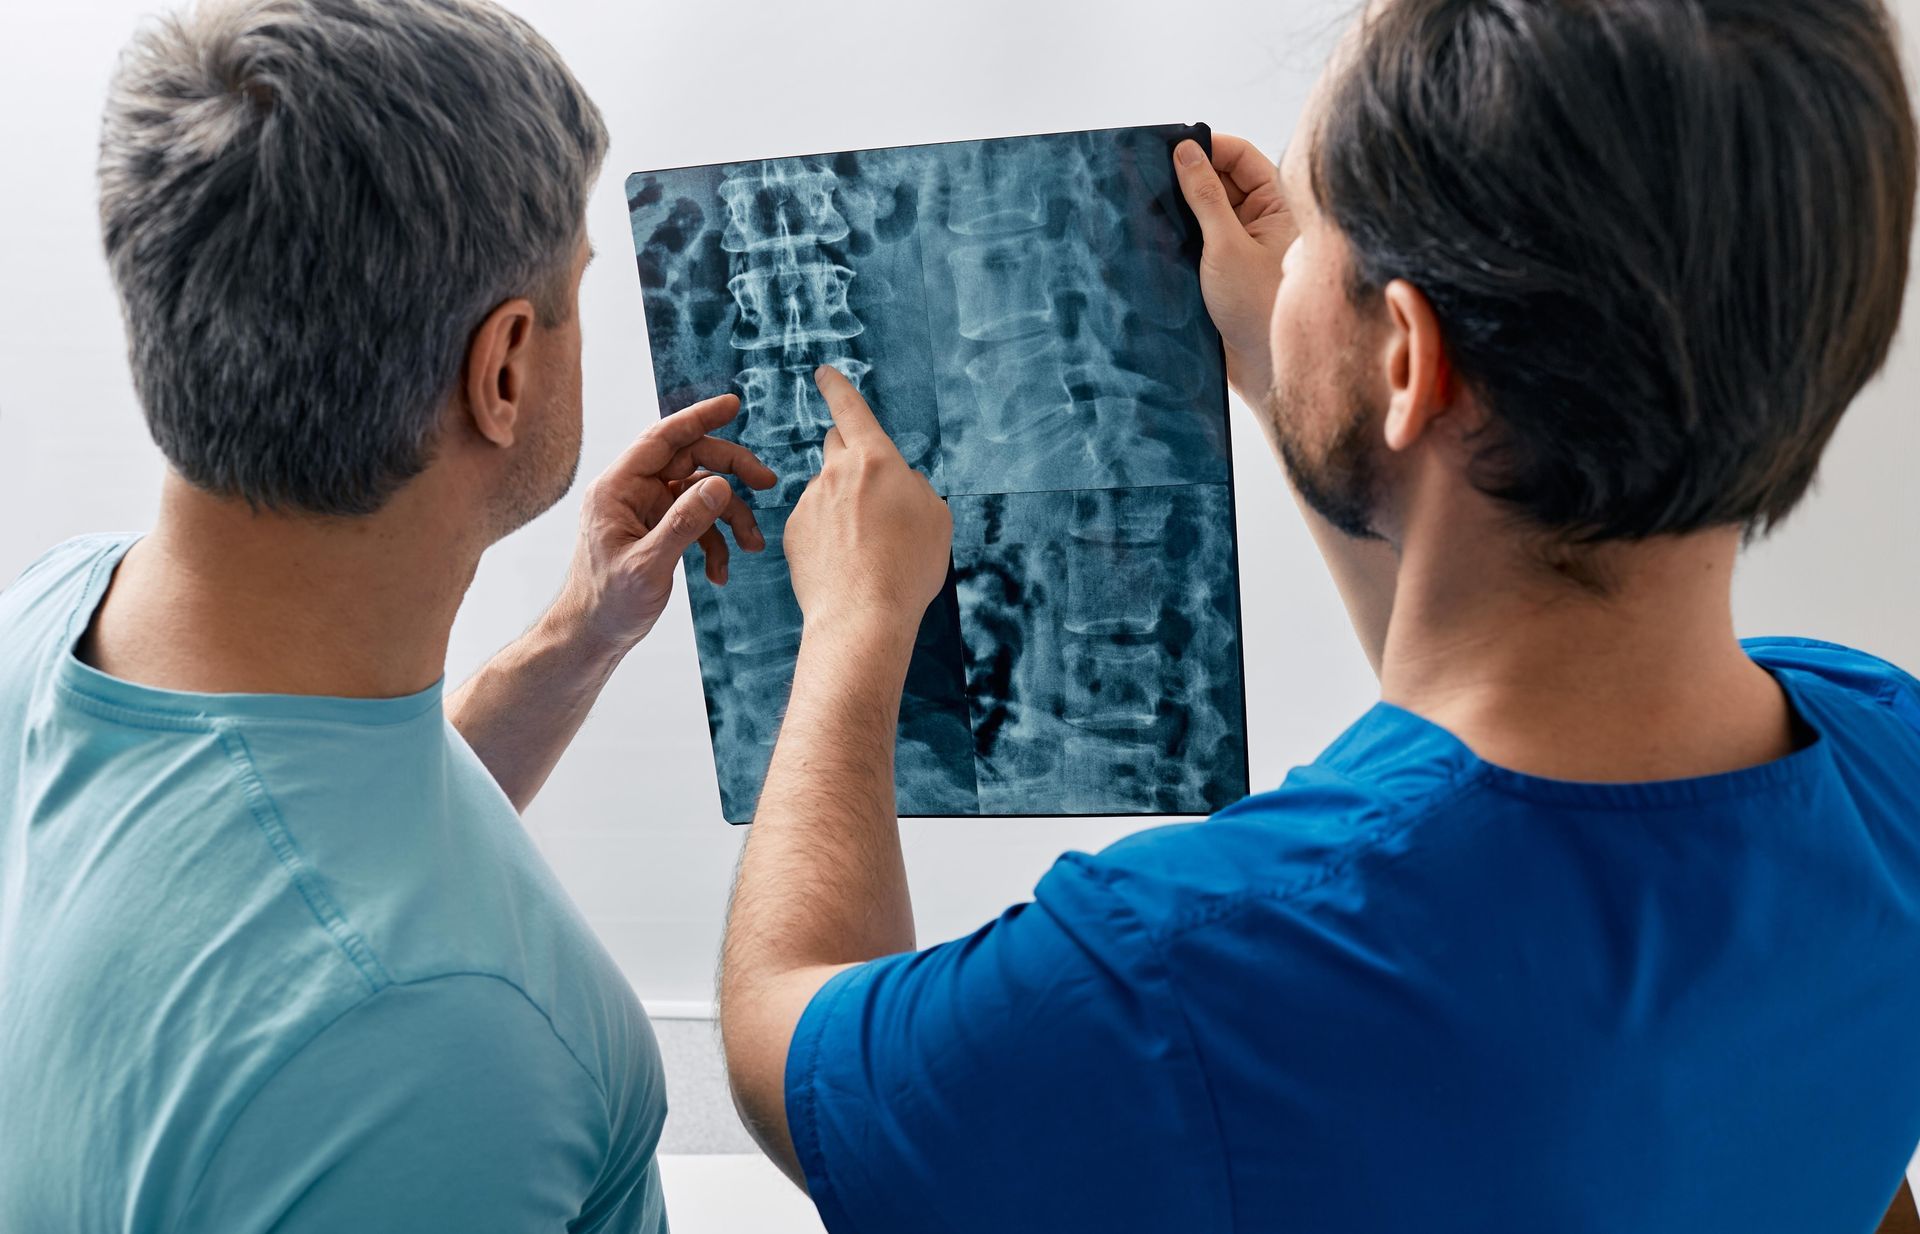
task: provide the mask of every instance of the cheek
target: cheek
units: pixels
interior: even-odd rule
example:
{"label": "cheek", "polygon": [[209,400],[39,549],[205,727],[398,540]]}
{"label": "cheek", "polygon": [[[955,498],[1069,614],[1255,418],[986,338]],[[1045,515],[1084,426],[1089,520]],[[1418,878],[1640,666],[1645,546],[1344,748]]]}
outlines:
{"label": "cheek", "polygon": [[1269,327],[1269,341],[1277,385],[1297,373],[1298,340],[1300,332],[1300,310],[1294,281],[1289,278],[1283,280],[1273,305]]}
{"label": "cheek", "polygon": [[572,403],[579,404],[582,387],[582,337],[578,324],[577,310],[574,322],[568,329],[568,337],[561,352],[561,384]]}
{"label": "cheek", "polygon": [[1341,344],[1330,322],[1327,306],[1321,303],[1314,287],[1307,279],[1289,276],[1282,284],[1274,303],[1270,325],[1270,344],[1276,383],[1299,390],[1314,385],[1316,374],[1326,367],[1327,359]]}
{"label": "cheek", "polygon": [[1339,273],[1315,265],[1308,251],[1296,250],[1274,304],[1270,330],[1276,389],[1282,392],[1289,422],[1284,428],[1296,441],[1323,442],[1347,414],[1353,401],[1347,376],[1359,324]]}
{"label": "cheek", "polygon": [[1362,325],[1348,296],[1341,267],[1317,260],[1312,249],[1303,246],[1296,250],[1275,302],[1271,326],[1271,342],[1277,366],[1288,366],[1296,376],[1332,370],[1336,358],[1352,353]]}

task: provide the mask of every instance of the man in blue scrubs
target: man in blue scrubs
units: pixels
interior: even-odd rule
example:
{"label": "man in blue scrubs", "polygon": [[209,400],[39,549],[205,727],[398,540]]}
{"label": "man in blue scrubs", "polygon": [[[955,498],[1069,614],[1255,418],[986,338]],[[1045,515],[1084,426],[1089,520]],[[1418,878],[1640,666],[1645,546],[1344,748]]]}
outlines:
{"label": "man in blue scrubs", "polygon": [[244,0],[157,23],[136,39],[114,83],[101,144],[101,216],[143,410],[171,468],[150,535],[90,537],[55,547],[0,596],[0,1228],[9,1234],[665,1230],[654,1152],[666,1110],[658,1050],[634,993],[535,851],[515,812],[535,795],[615,665],[662,612],[681,553],[699,538],[716,582],[726,574],[720,515],[749,550],[764,545],[718,469],[765,487],[774,477],[742,450],[705,436],[737,409],[717,399],[652,428],[588,491],[576,556],[561,598],[535,626],[443,704],[441,679],[451,621],[484,549],[553,503],[571,484],[581,441],[579,279],[588,256],[582,210],[607,142],[599,114],[550,46],[502,9],[469,0]]}
{"label": "man in blue scrubs", "polygon": [[1311,765],[1203,823],[1151,829],[1096,855],[1065,855],[1024,903],[962,940],[916,952],[892,801],[895,712],[917,622],[946,572],[950,518],[844,380],[820,374],[839,428],[785,535],[806,629],[791,700],[739,875],[724,962],[722,1017],[735,1097],[767,1152],[807,1189],[834,1234],[898,1231],[1869,1231],[1889,1206],[1920,1130],[1920,686],[1871,654],[1804,639],[1736,640],[1728,595],[1742,537],[1770,529],[1802,499],[1838,417],[1885,359],[1904,296],[1915,193],[1915,126],[1887,15],[1877,0],[1380,0],[1337,54],[1278,170],[1242,140],[1177,151],[1178,174],[1206,235],[1202,277],[1236,388],[1258,416],[1311,518],[1381,682],[1381,700]]}

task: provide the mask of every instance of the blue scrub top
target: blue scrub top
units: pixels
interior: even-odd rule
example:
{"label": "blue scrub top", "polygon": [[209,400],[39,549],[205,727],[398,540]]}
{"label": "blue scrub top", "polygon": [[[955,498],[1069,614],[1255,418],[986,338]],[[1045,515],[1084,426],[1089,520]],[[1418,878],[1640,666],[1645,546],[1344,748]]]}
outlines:
{"label": "blue scrub top", "polygon": [[1872,1231],[1920,1135],[1920,688],[1893,666],[1841,647],[1782,638],[1747,645],[1780,682],[1812,737],[1792,756],[1745,771],[1677,782],[1593,785],[1542,780],[1486,764],[1446,731],[1393,705],[1377,705],[1310,766],[1205,822],[1150,830],[1094,855],[1064,856],[1025,903],[963,940],[849,969],[821,989],[797,1026],[786,1071],[788,1119],[813,1197],[831,1231],[1446,1231],[1747,1232]]}

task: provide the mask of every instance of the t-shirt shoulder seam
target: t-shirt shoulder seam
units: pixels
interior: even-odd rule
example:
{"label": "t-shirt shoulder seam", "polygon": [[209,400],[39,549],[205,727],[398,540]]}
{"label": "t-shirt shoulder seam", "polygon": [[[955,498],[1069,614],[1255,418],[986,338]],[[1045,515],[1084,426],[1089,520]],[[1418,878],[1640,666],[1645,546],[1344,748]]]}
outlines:
{"label": "t-shirt shoulder seam", "polygon": [[1387,817],[1374,824],[1367,834],[1353,840],[1325,863],[1296,878],[1274,885],[1247,889],[1212,900],[1148,932],[1156,948],[1225,919],[1250,904],[1284,902],[1310,892],[1343,875],[1358,860],[1446,810],[1473,791],[1488,787],[1490,778],[1488,766],[1470,767],[1440,790],[1394,801]]}
{"label": "t-shirt shoulder seam", "polygon": [[539,1015],[560,1046],[585,1074],[605,1109],[610,1109],[604,1087],[560,1033],[546,1010],[517,983],[496,973],[463,970],[445,972],[401,982],[390,981],[378,988],[368,991],[321,1024],[298,1045],[277,1062],[253,1087],[228,1118],[213,1142],[169,1230],[177,1233],[233,1129],[258,1097],[276,1080],[281,1073],[331,1030],[351,1016],[376,1001],[382,993],[398,988],[412,988],[450,979],[475,978],[495,981],[513,990]]}
{"label": "t-shirt shoulder seam", "polygon": [[239,786],[253,818],[273,854],[319,924],[358,971],[373,994],[392,983],[392,978],[363,935],[352,924],[338,904],[329,896],[288,829],[238,726],[216,720],[210,726],[234,767]]}

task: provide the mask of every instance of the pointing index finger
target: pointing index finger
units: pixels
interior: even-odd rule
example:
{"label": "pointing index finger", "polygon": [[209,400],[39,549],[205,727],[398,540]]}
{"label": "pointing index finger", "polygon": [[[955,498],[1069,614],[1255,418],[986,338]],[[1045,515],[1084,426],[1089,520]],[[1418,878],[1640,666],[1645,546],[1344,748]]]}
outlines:
{"label": "pointing index finger", "polygon": [[847,378],[831,366],[822,365],[815,372],[816,383],[827,404],[844,444],[855,449],[868,449],[880,446],[891,449],[893,444],[864,399]]}

